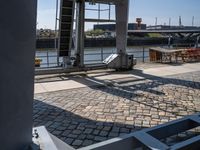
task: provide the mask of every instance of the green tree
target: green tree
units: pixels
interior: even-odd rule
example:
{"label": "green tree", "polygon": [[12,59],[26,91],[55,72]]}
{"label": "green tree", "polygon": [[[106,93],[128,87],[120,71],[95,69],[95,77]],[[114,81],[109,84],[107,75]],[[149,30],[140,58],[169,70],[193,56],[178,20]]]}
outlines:
{"label": "green tree", "polygon": [[90,30],[86,31],[86,36],[99,36],[104,34],[104,31],[100,29],[95,29],[97,30]]}

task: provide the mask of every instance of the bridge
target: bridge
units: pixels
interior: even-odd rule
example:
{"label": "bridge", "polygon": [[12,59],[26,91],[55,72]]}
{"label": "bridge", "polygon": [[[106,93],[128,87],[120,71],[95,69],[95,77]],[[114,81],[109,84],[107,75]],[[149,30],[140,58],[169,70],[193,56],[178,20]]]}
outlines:
{"label": "bridge", "polygon": [[152,33],[158,33],[168,35],[170,37],[176,38],[187,39],[192,38],[198,40],[198,39],[200,35],[200,29],[190,30],[182,30],[184,29],[180,30],[160,30],[157,29],[153,30],[128,30],[128,34],[130,35],[135,34],[139,34],[139,33],[143,34]]}
{"label": "bridge", "polygon": [[169,34],[176,33],[196,33],[200,34],[200,29],[198,30],[128,30],[128,33],[165,33]]}

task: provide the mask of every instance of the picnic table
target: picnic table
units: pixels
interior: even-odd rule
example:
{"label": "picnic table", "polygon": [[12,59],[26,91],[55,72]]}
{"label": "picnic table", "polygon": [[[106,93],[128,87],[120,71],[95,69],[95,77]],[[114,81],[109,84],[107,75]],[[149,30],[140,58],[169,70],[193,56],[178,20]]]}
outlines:
{"label": "picnic table", "polygon": [[188,48],[187,50],[182,53],[182,58],[184,62],[199,61],[200,61],[200,48]]}
{"label": "picnic table", "polygon": [[170,49],[158,47],[153,47],[149,49],[149,51],[150,61],[157,62],[172,62],[174,59],[177,63],[179,57],[183,58],[182,57],[182,53],[185,51],[187,51],[187,49]]}

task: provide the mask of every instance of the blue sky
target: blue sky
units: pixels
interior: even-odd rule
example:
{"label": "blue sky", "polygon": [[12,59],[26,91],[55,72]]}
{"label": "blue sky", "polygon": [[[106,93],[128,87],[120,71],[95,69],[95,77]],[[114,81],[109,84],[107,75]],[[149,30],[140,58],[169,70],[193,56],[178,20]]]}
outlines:
{"label": "blue sky", "polygon": [[[155,23],[155,19],[157,16],[157,24],[169,24],[169,18],[171,18],[171,24],[174,25],[178,25],[178,19],[180,15],[182,18],[182,24],[185,25],[192,25],[192,17],[195,16],[194,25],[199,26],[200,26],[200,12],[199,8],[200,4],[200,0],[130,0],[129,18],[129,22],[135,22],[135,18],[140,17],[143,19],[143,23],[145,23],[148,25],[154,25]],[[39,0],[38,3],[38,28],[49,28],[54,29],[55,23],[55,8],[56,0]],[[86,16],[89,17],[96,17],[98,13],[93,13],[86,11]],[[86,24],[86,30],[92,28],[92,24]],[[101,17],[103,18],[107,18],[108,14],[107,13],[103,13]],[[112,17],[114,17],[114,7],[112,10]],[[88,6],[87,4],[86,8],[90,7],[97,7],[95,6]],[[107,6],[102,5],[101,8],[106,8]]]}

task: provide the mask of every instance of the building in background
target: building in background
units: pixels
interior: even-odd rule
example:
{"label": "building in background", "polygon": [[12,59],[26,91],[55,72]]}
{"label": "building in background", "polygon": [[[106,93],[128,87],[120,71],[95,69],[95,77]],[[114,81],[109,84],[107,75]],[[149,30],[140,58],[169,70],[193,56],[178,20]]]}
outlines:
{"label": "building in background", "polygon": [[[104,31],[115,31],[115,24],[95,24],[93,29],[95,30],[100,29]],[[129,23],[128,26],[128,30],[137,30],[138,28],[138,24],[136,23]],[[141,24],[140,27],[141,30],[146,30],[146,24]]]}

